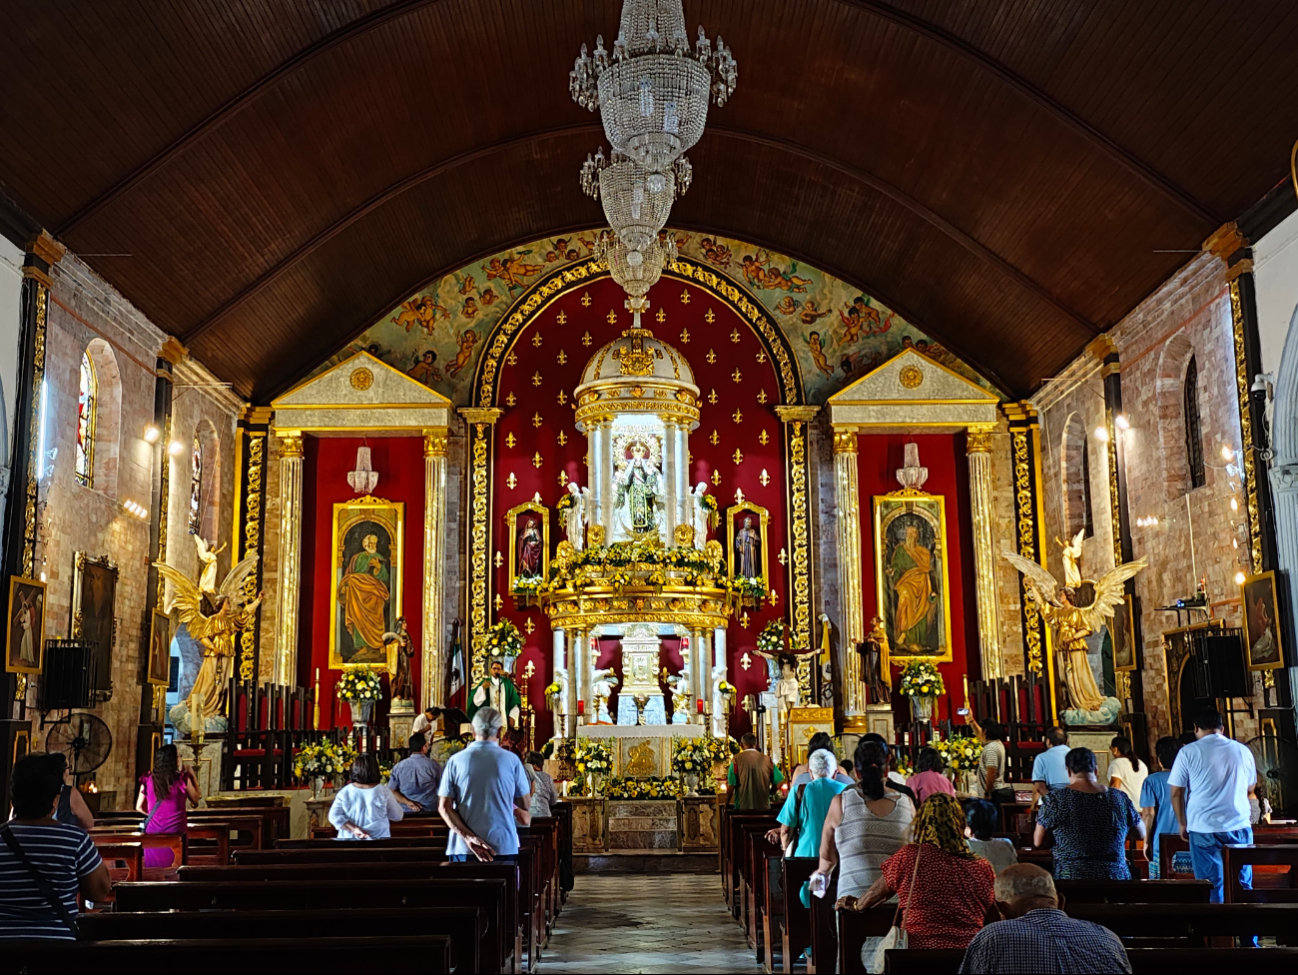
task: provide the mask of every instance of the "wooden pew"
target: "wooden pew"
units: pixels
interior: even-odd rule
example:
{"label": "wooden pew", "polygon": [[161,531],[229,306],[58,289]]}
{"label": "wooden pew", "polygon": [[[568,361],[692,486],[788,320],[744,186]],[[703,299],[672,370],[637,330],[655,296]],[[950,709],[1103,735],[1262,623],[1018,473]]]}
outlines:
{"label": "wooden pew", "polygon": [[813,895],[810,899],[810,938],[811,956],[807,965],[808,975],[834,975],[838,953],[837,924],[836,911],[834,905],[837,899],[838,871],[836,867],[830,877],[825,895],[822,899]]}
{"label": "wooden pew", "polygon": [[1168,947],[1210,947],[1206,939],[1222,937],[1274,936],[1281,945],[1298,944],[1298,904],[1067,904],[1067,912],[1070,916],[1102,925],[1125,940],[1168,939]]}
{"label": "wooden pew", "polygon": [[[261,835],[264,844],[269,845],[279,838],[290,838],[290,810],[288,806],[269,805],[265,806],[230,806],[215,808],[193,808],[188,811],[187,818],[190,825],[209,825],[197,821],[211,819],[220,821],[252,817],[263,820]],[[96,816],[96,824],[119,826],[126,823],[141,824],[146,816],[134,810],[103,811]]]}
{"label": "wooden pew", "polygon": [[736,822],[735,841],[735,854],[739,864],[739,883],[740,919],[745,929],[749,946],[758,951],[760,961],[760,920],[757,916],[759,863],[756,850],[771,847],[764,839],[766,832],[778,826],[778,821],[772,816],[763,813],[761,818],[743,820]]}
{"label": "wooden pew", "polygon": [[1105,880],[1065,880],[1056,882],[1057,889],[1065,898],[1067,904],[1096,904],[1101,903],[1124,904],[1182,904],[1208,903],[1212,885],[1208,881],[1190,880],[1117,881]]}
{"label": "wooden pew", "polygon": [[837,972],[847,975],[862,975],[866,970],[861,956],[862,948],[867,937],[882,937],[889,931],[896,917],[896,905],[887,905],[860,912],[836,911],[830,903],[829,911],[836,914],[838,923]]}
{"label": "wooden pew", "polygon": [[[1224,892],[1225,902],[1229,904],[1298,904],[1298,888],[1293,887],[1293,879],[1298,870],[1298,845],[1255,845],[1233,845],[1223,847]],[[1244,887],[1239,873],[1244,866],[1252,866],[1252,888]],[[1272,868],[1265,877],[1260,875],[1259,869]]]}
{"label": "wooden pew", "polygon": [[451,939],[450,971],[469,973],[481,971],[480,943],[490,933],[490,912],[478,906],[451,906],[435,908],[349,908],[337,910],[203,911],[131,913],[107,912],[85,914],[77,920],[83,941],[168,940],[202,939],[294,938],[313,941],[323,931],[331,937],[372,937],[375,932],[410,933],[445,936]]}
{"label": "wooden pew", "polygon": [[379,963],[396,971],[449,973],[450,938],[443,936],[396,936],[380,934],[356,938],[317,937],[309,939],[157,940],[82,942],[66,941],[6,941],[4,952],[8,971],[129,971],[180,970],[197,975],[225,975],[233,969],[256,971],[297,970],[345,975],[373,969]]}
{"label": "wooden pew", "polygon": [[[1274,825],[1265,824],[1253,827],[1253,845],[1289,845],[1298,844],[1298,827],[1290,825]],[[1173,856],[1179,852],[1188,852],[1188,841],[1180,839],[1179,834],[1159,834],[1159,845],[1160,876],[1165,878],[1180,877],[1190,878],[1192,873],[1174,874],[1171,868]]]}
{"label": "wooden pew", "polygon": [[818,866],[818,858],[786,858],[781,861],[781,886],[784,894],[783,915],[779,920],[778,931],[781,943],[782,969],[785,975],[792,975],[794,964],[811,944],[811,920],[810,909],[802,905],[799,892]]}
{"label": "wooden pew", "polygon": [[734,917],[742,918],[744,914],[742,877],[743,857],[742,829],[745,824],[758,823],[766,824],[767,830],[779,825],[773,812],[737,812],[726,806],[722,806],[721,861],[723,889],[727,903]]}
{"label": "wooden pew", "polygon": [[352,905],[381,911],[470,906],[480,907],[490,919],[488,933],[482,938],[480,963],[484,972],[516,971],[521,962],[516,885],[500,876],[459,876],[394,884],[387,880],[264,881],[160,883],[145,882],[116,885],[116,912],[217,911],[275,911],[290,903],[295,910],[317,912]]}
{"label": "wooden pew", "polygon": [[[130,880],[157,879],[161,878],[145,878],[143,858],[145,850],[164,849],[171,853],[173,865],[184,863],[187,848],[185,835],[181,834],[145,834],[140,832],[94,827],[89,833],[92,841],[106,862],[110,859],[109,849],[118,849],[117,859],[137,859],[129,849],[132,845],[138,851],[138,863]],[[126,878],[114,875],[115,882]],[[110,864],[110,875],[114,869]]]}
{"label": "wooden pew", "polygon": [[[1275,948],[1265,949],[1243,948],[1134,948],[1126,950],[1134,975],[1179,975],[1191,971],[1220,971],[1243,970],[1263,965],[1278,971],[1287,970],[1287,965],[1298,963],[1298,948]],[[888,951],[885,971],[889,973],[935,975],[957,972],[964,956],[961,950],[910,950]]]}
{"label": "wooden pew", "polygon": [[752,854],[754,887],[755,921],[753,928],[757,943],[754,947],[758,961],[768,973],[773,971],[776,948],[773,942],[773,935],[778,935],[778,927],[784,912],[784,891],[780,884],[783,850],[776,844],[770,843],[764,835],[756,836],[750,835],[749,841],[755,845]]}

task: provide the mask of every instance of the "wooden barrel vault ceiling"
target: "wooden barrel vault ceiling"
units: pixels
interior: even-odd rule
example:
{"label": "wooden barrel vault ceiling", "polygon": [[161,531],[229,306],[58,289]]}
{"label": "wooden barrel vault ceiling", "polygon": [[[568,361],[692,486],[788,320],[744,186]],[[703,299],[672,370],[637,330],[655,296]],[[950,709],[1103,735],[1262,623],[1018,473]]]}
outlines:
{"label": "wooden barrel vault ceiling", "polygon": [[[581,43],[616,34],[619,0],[178,0],[168,3],[21,0],[9,5],[0,46],[0,175],[4,191],[240,393],[261,401],[291,383],[411,292],[451,269],[522,242],[598,224],[599,208],[578,192],[578,165],[603,139],[598,118],[570,102],[566,75]],[[692,153],[696,183],[674,212],[671,225],[766,245],[850,281],[890,305],[1018,396],[1030,392],[1143,299],[1198,249],[1202,240],[1283,180],[1298,127],[1298,4],[1260,0],[962,0],[685,0],[687,22],[723,36],[740,63],[740,86]]]}

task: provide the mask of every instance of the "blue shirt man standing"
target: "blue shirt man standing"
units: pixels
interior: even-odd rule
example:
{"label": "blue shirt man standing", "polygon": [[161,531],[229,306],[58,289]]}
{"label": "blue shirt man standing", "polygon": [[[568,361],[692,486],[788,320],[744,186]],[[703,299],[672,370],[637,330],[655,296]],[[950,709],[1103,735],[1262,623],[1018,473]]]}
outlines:
{"label": "blue shirt man standing", "polygon": [[1052,789],[1066,787],[1069,783],[1070,777],[1065,765],[1065,759],[1069,751],[1067,731],[1060,726],[1050,728],[1045,737],[1046,750],[1036,757],[1033,764],[1032,777],[1034,790],[1038,801]]}
{"label": "blue shirt man standing", "polygon": [[1160,835],[1179,832],[1179,825],[1172,805],[1168,781],[1177,755],[1182,747],[1177,739],[1169,736],[1159,739],[1154,748],[1162,770],[1148,775],[1143,783],[1140,796],[1140,811],[1146,826],[1146,838],[1145,849],[1149,863],[1149,879],[1158,879],[1160,875]]}
{"label": "blue shirt man standing", "polygon": [[517,824],[530,825],[530,785],[519,757],[499,745],[499,734],[504,725],[504,717],[494,708],[484,707],[477,710],[472,719],[475,741],[450,758],[438,786],[439,812],[451,831],[447,849],[449,861],[465,862],[472,854],[477,860],[515,862],[519,847]]}
{"label": "blue shirt man standing", "polygon": [[[1215,707],[1204,707],[1194,717],[1196,741],[1183,747],[1177,756],[1169,778],[1171,802],[1178,818],[1180,836],[1188,841],[1195,877],[1214,882],[1210,902],[1219,903],[1224,899],[1224,872],[1222,847],[1226,845],[1247,845],[1253,842],[1249,799],[1256,787],[1256,767],[1252,753],[1245,745],[1223,735],[1224,721]],[[1246,866],[1240,870],[1242,886],[1251,887],[1251,868]]]}
{"label": "blue shirt man standing", "polygon": [[390,772],[388,786],[398,802],[415,811],[422,812],[436,811],[438,796],[438,787],[443,771],[440,764],[428,757],[429,744],[425,734],[416,732],[408,738],[409,756],[397,763]]}

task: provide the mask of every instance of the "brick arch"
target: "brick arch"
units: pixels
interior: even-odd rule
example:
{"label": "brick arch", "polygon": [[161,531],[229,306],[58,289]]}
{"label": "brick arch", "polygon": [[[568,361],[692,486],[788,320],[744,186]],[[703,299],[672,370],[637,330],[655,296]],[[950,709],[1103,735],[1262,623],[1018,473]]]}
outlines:
{"label": "brick arch", "polygon": [[1185,443],[1184,388],[1186,370],[1195,352],[1194,346],[1186,335],[1178,333],[1164,345],[1159,355],[1156,385],[1160,455],[1164,470],[1165,500],[1172,500],[1182,497],[1191,490],[1191,479]]}
{"label": "brick arch", "polygon": [[1060,437],[1060,484],[1061,490],[1062,520],[1068,540],[1074,538],[1086,525],[1085,452],[1087,448],[1085,424],[1080,414],[1075,411],[1068,416]]}
{"label": "brick arch", "polygon": [[103,338],[95,338],[89,342],[85,351],[93,366],[96,380],[96,396],[92,487],[112,499],[117,499],[120,459],[122,394],[122,381],[115,353],[111,345]]}

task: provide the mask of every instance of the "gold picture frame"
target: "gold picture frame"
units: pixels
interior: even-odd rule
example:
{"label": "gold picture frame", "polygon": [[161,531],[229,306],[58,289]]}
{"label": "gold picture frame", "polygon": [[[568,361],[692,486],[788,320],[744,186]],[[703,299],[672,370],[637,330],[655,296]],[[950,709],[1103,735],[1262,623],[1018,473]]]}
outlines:
{"label": "gold picture frame", "polygon": [[117,628],[115,613],[116,590],[119,579],[118,566],[107,554],[94,559],[85,552],[74,552],[74,564],[70,635],[74,639],[83,639],[93,642],[95,666],[93,690],[112,693],[113,660]]}
{"label": "gold picture frame", "polygon": [[1279,624],[1279,603],[1275,571],[1267,571],[1247,577],[1241,585],[1241,609],[1244,621],[1245,657],[1249,671],[1267,671],[1285,667],[1281,628]]}
{"label": "gold picture frame", "polygon": [[1115,672],[1135,672],[1138,668],[1138,649],[1135,644],[1134,635],[1134,603],[1132,594],[1126,593],[1122,604],[1116,607],[1114,616],[1109,625],[1110,637],[1113,653],[1113,664]]}
{"label": "gold picture frame", "polygon": [[331,620],[329,641],[329,668],[334,670],[358,666],[381,666],[395,674],[395,646],[385,647],[382,634],[393,631],[402,611],[404,552],[405,503],[369,496],[332,505],[331,586]]}
{"label": "gold picture frame", "polygon": [[[944,497],[911,490],[904,490],[872,498],[874,535],[877,614],[883,621],[890,645],[889,660],[894,663],[920,659],[936,663],[952,661],[950,586]],[[910,527],[915,527],[916,535],[913,547],[908,541]],[[897,619],[905,598],[906,619]],[[923,604],[923,615],[915,615],[921,607],[910,603]],[[911,622],[909,627],[899,630],[899,624]],[[925,642],[915,642],[916,635]]]}
{"label": "gold picture frame", "polygon": [[[519,565],[522,559],[521,544],[529,545],[529,561],[536,553],[530,547],[538,541],[540,546],[539,561],[536,571],[528,570],[523,578],[545,580],[548,576],[549,555],[550,551],[549,508],[537,502],[530,502],[510,508],[504,516],[509,530],[509,551],[507,588],[510,593],[525,594],[516,590],[516,583],[520,580]],[[540,525],[522,525],[523,519],[533,514]],[[536,531],[535,537],[528,535],[534,527]]]}
{"label": "gold picture frame", "polygon": [[170,685],[170,663],[171,621],[169,615],[154,608],[152,615],[146,667],[146,680],[151,685]]}
{"label": "gold picture frame", "polygon": [[[760,578],[769,591],[770,584],[768,532],[769,522],[769,510],[746,500],[726,508],[727,542],[727,563],[730,577],[735,579],[738,569],[736,547],[740,535],[746,528],[736,526],[740,517],[753,517],[757,519],[758,526],[761,569]],[[751,526],[744,526],[751,530]]]}
{"label": "gold picture frame", "polygon": [[46,583],[19,576],[11,576],[9,589],[8,618],[6,636],[5,670],[10,673],[39,674],[43,668],[46,591]]}

